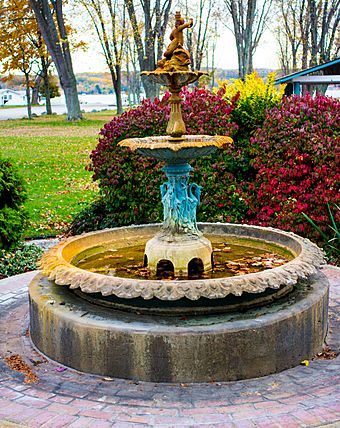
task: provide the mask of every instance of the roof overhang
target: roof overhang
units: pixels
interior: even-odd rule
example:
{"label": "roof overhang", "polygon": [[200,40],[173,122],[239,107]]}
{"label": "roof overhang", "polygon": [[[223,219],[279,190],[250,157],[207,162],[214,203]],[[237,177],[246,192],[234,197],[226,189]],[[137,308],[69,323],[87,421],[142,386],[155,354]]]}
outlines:
{"label": "roof overhang", "polygon": [[[336,66],[336,72],[338,68],[338,64],[340,64],[340,58],[333,60],[326,63],[315,66],[308,69],[303,70],[284,76],[281,78],[276,79],[275,84],[289,83],[290,82],[311,83],[311,81],[305,81],[301,79],[304,78],[308,75],[320,71],[325,71],[330,68]],[[332,78],[339,78],[339,75],[329,75],[317,76],[308,76],[310,79],[315,79],[320,77],[324,77],[329,79]],[[339,82],[334,82],[324,81],[323,83],[337,83]],[[313,80],[314,83],[317,80]]]}
{"label": "roof overhang", "polygon": [[340,75],[326,75],[324,76],[306,76],[296,77],[290,80],[290,82],[297,82],[303,84],[340,84]]}

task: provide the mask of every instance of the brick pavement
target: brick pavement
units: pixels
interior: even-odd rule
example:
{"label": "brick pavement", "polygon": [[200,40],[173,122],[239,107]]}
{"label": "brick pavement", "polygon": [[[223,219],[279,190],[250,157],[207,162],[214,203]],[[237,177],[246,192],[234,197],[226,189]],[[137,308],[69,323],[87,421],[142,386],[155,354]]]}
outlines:
{"label": "brick pavement", "polygon": [[[248,428],[252,427],[269,428],[273,427],[284,428],[325,426],[340,427],[339,387],[340,357],[334,360],[313,360],[308,367],[301,366],[262,378],[234,382],[201,384],[159,384],[112,379],[80,373],[70,369],[60,372],[57,364],[47,360],[33,349],[27,336],[28,319],[27,284],[32,274],[26,274],[0,282],[0,427],[86,428],[127,427],[195,427],[199,426]],[[338,350],[340,342],[339,331],[340,283],[340,270],[327,266],[324,270],[331,283],[330,320],[330,333],[327,340],[332,350]],[[23,375],[8,368],[4,361],[5,357],[14,354],[21,355],[40,379],[36,384],[25,384]]]}

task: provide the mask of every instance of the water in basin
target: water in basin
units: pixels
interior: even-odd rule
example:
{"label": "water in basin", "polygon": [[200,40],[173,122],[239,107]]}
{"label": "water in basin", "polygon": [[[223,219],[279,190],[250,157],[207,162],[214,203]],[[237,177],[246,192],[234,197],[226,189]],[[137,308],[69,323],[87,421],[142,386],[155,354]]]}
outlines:
{"label": "water in basin", "polygon": [[[221,278],[262,271],[268,269],[280,266],[292,259],[293,255],[287,250],[279,246],[261,241],[231,237],[215,236],[206,236],[212,243],[213,249],[214,269],[208,272],[196,273],[188,276],[191,279],[202,279]],[[168,280],[175,279],[184,280],[189,278],[186,276],[178,277],[174,277],[172,272],[164,271],[158,276],[152,274],[148,269],[143,266],[145,243],[138,243],[138,245],[129,246],[121,248],[113,248],[109,250],[100,252],[85,251],[77,257],[76,266],[89,271],[106,275],[138,279],[161,279]]]}

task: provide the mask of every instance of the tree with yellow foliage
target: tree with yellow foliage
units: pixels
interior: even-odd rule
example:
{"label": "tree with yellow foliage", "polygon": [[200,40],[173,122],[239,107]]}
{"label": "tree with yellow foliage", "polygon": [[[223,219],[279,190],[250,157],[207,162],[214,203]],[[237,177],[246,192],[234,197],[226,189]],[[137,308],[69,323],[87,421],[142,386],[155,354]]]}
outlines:
{"label": "tree with yellow foliage", "polygon": [[35,42],[39,36],[39,30],[32,10],[26,0],[0,0],[0,24],[1,28],[0,37],[0,59],[2,63],[3,72],[8,73],[12,71],[17,70],[23,73],[25,80],[28,116],[31,120],[32,115],[31,108],[31,100],[30,87],[32,83],[31,76],[32,69],[39,61],[41,57],[43,47],[37,47]]}

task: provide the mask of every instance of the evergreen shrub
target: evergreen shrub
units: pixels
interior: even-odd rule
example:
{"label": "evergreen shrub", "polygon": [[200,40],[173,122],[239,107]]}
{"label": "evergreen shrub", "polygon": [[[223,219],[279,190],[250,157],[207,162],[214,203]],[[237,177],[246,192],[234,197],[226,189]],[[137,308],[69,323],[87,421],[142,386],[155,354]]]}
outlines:
{"label": "evergreen shrub", "polygon": [[33,244],[22,244],[17,248],[9,251],[1,250],[0,248],[0,279],[23,273],[37,269],[37,262],[43,254],[43,250],[39,247]]}
{"label": "evergreen shrub", "polygon": [[17,168],[9,159],[0,158],[0,249],[6,250],[13,249],[20,241],[22,234],[27,222],[27,214],[23,206],[26,199],[26,192],[24,180]]}

